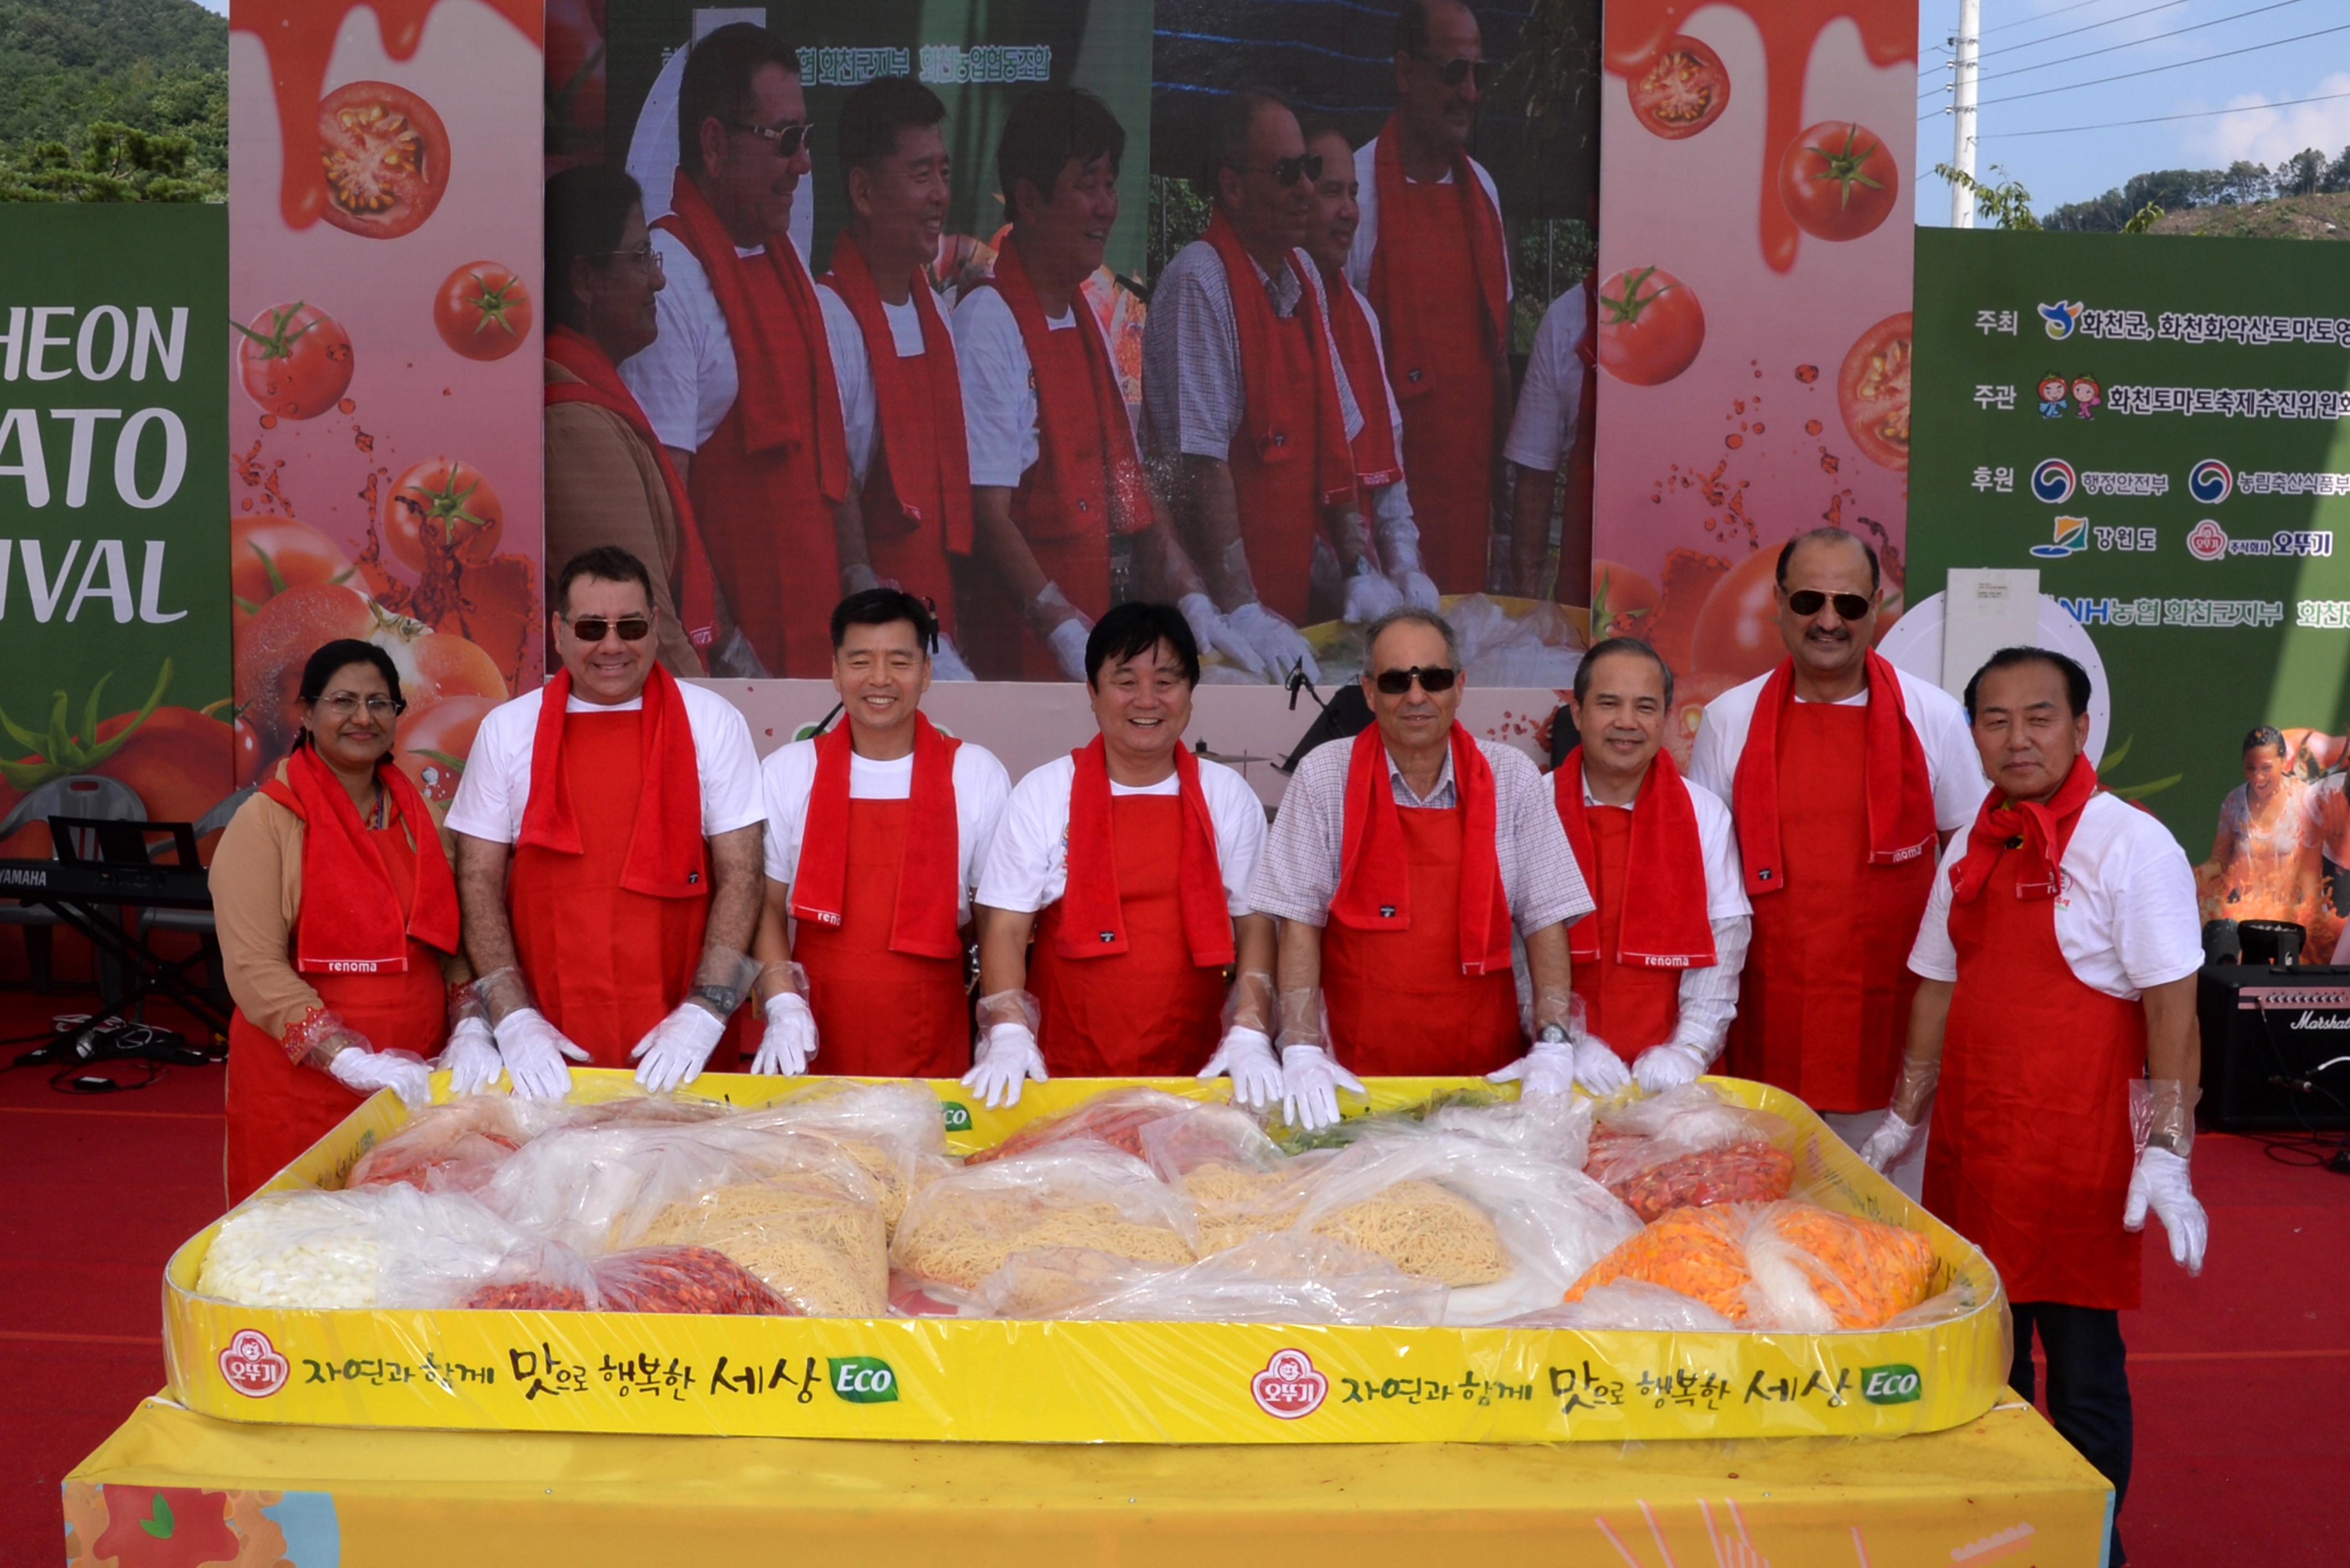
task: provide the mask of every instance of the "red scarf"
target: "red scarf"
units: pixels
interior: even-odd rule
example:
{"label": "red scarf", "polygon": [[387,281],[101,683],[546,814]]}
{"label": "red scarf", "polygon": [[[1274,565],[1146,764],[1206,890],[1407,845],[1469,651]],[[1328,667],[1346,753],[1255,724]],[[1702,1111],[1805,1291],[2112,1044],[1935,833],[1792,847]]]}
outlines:
{"label": "red scarf", "polygon": [[1284,260],[1300,290],[1294,316],[1305,323],[1311,347],[1312,384],[1295,385],[1273,340],[1285,324],[1275,313],[1271,290],[1221,206],[1211,215],[1204,237],[1222,261],[1239,342],[1245,406],[1243,433],[1259,462],[1271,467],[1311,451],[1319,498],[1324,505],[1346,504],[1353,498],[1354,472],[1334,370],[1333,349],[1317,301],[1316,285],[1293,250]]}
{"label": "red scarf", "polygon": [[312,973],[400,973],[410,969],[407,940],[411,938],[447,954],[458,952],[460,914],[454,880],[429,809],[412,782],[387,758],[378,762],[375,779],[416,844],[416,872],[411,905],[403,929],[396,887],[346,787],[307,744],[288,755],[285,780],[264,781],[260,792],[291,810],[305,825],[301,866],[302,895],[296,928],[296,970]]}
{"label": "red scarf", "polygon": [[[938,960],[957,957],[963,951],[958,929],[959,826],[952,765],[961,741],[943,735],[917,711],[907,831],[898,874],[889,950]],[[816,762],[797,868],[790,889],[793,918],[838,929],[845,914],[853,746],[850,724],[845,720],[816,740]]]}
{"label": "red scarf", "polygon": [[2055,897],[2061,889],[2061,860],[2085,805],[2099,788],[2095,770],[2085,754],[2080,754],[2059,790],[2047,801],[1997,805],[2003,797],[1995,790],[1986,796],[1970,828],[1965,855],[1950,870],[1954,904],[1971,903],[1982,894],[2000,855],[2012,849],[2020,855],[2014,891],[2018,899],[2044,899]]}
{"label": "red scarf", "polygon": [[560,324],[550,328],[546,337],[546,358],[577,378],[576,382],[548,384],[544,388],[546,407],[581,401],[616,414],[640,438],[654,458],[680,528],[677,612],[690,641],[698,649],[708,649],[714,639],[716,614],[715,580],[702,545],[687,487],[675,470],[665,447],[605,350],[596,341]]}
{"label": "red scarf", "polygon": [[[655,664],[642,693],[639,800],[620,886],[652,898],[702,898],[712,890],[704,839],[696,750],[681,687],[668,670]],[[584,849],[562,763],[562,743],[572,677],[564,669],[544,686],[532,751],[532,784],[517,844],[578,856]]]}
{"label": "red scarf", "polygon": [[947,553],[968,556],[973,548],[973,520],[961,388],[952,340],[921,268],[911,273],[911,296],[920,316],[924,351],[919,370],[901,358],[867,261],[853,237],[845,230],[837,239],[827,279],[858,323],[874,386],[882,454],[898,504],[907,519],[940,527]]}
{"label": "red scarf", "polygon": [[[1904,698],[1895,669],[1873,650],[1866,654],[1867,704],[1862,762],[1871,866],[1900,864],[1933,850],[1937,833],[1931,783],[1922,745],[1906,713]],[[1782,717],[1794,701],[1793,659],[1783,661],[1767,680],[1758,699],[1744,749],[1733,775],[1733,808],[1749,895],[1774,893],[1787,885],[1779,824],[1778,732]]]}
{"label": "red scarf", "polygon": [[[1066,877],[1056,947],[1061,957],[1079,961],[1128,951],[1117,880],[1112,837],[1112,796],[1104,742],[1099,736],[1072,753],[1076,769],[1071,787]],[[1201,788],[1198,763],[1189,749],[1179,744],[1173,753],[1183,821],[1177,888],[1188,946],[1196,967],[1221,967],[1235,961],[1232,927],[1220,867],[1214,826]]]}
{"label": "red scarf", "polygon": [[[1718,960],[1708,917],[1708,892],[1700,830],[1688,787],[1669,753],[1659,751],[1634,801],[1627,864],[1635,869],[1624,891],[1616,952],[1606,956],[1623,966],[1663,968],[1711,968]],[[1596,875],[1596,858],[1586,813],[1582,747],[1577,746],[1553,774],[1556,808],[1586,882]],[[1598,920],[1586,918],[1569,928],[1571,958],[1579,963],[1600,961]]]}
{"label": "red scarf", "polygon": [[[1409,869],[1384,742],[1376,724],[1360,732],[1353,743],[1347,783],[1339,885],[1330,907],[1331,917],[1355,929],[1376,931],[1408,929],[1410,919]],[[1453,785],[1465,815],[1460,883],[1460,945],[1462,973],[1475,976],[1511,969],[1512,921],[1499,870],[1496,792],[1492,771],[1471,735],[1455,721],[1450,734]]]}
{"label": "red scarf", "polygon": [[[773,234],[761,256],[743,257],[713,209],[681,168],[674,178],[671,212],[653,225],[677,235],[702,264],[728,328],[734,350],[744,448],[753,454],[785,448],[813,446],[817,484],[826,500],[838,502],[849,492],[850,470],[836,380],[814,286],[784,234]],[[745,268],[761,263],[773,269],[791,309],[780,319],[754,307]]]}
{"label": "red scarf", "polygon": [[[1014,235],[1007,235],[998,254],[993,276],[974,286],[993,286],[1012,311],[1028,354],[1037,398],[1040,448],[1066,506],[1087,502],[1093,514],[1108,516],[1111,534],[1132,534],[1149,526],[1156,515],[1137,452],[1122,389],[1101,332],[1093,326],[1089,305],[1080,294],[1072,299],[1072,312],[1088,370],[1085,380],[1076,380],[1060,372],[1058,358],[1049,351],[1051,328]],[[1080,462],[1090,435],[1106,457],[1100,465]]]}
{"label": "red scarf", "polygon": [[[1433,363],[1439,354],[1412,303],[1433,287],[1426,264],[1427,245],[1445,239],[1415,233],[1403,219],[1405,178],[1398,149],[1400,131],[1392,116],[1374,143],[1374,183],[1380,227],[1372,257],[1367,293],[1386,328],[1386,346],[1397,386],[1434,386],[1415,374]],[[1454,154],[1451,179],[1471,243],[1488,331],[1488,350],[1506,378],[1509,311],[1506,254],[1501,217],[1466,153]]]}
{"label": "red scarf", "polygon": [[1322,281],[1330,305],[1330,335],[1365,423],[1352,444],[1357,485],[1367,490],[1401,481],[1403,473],[1395,446],[1393,410],[1378,342],[1367,311],[1342,272],[1325,274]]}

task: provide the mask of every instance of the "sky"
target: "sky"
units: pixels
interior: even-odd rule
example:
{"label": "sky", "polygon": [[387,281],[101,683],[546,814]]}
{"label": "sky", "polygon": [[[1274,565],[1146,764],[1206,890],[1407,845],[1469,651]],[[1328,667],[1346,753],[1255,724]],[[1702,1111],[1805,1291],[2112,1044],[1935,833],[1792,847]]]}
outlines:
{"label": "sky", "polygon": [[[2240,158],[2272,165],[2312,145],[2336,158],[2350,142],[2350,3],[2329,0],[1981,0],[1978,177],[1989,179],[1991,163],[2030,190],[2035,212],[2099,195],[2137,173],[2166,168],[2223,168]],[[1948,224],[1950,187],[1930,171],[1951,158],[1950,38],[1957,29],[1960,0],[1919,0],[1919,112],[1916,215],[1921,224]],[[2013,133],[2279,103],[2338,94],[2329,101],[2045,136]],[[2321,32],[2275,47],[2251,47]]]}

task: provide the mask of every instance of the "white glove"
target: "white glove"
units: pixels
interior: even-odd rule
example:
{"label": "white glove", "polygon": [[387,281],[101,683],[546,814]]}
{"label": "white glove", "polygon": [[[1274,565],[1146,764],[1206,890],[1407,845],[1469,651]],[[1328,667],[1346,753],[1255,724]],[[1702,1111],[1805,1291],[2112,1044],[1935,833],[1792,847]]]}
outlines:
{"label": "white glove", "polygon": [[1390,572],[1389,577],[1404,604],[1433,612],[1440,612],[1441,603],[1440,591],[1430,577],[1416,567]]}
{"label": "white glove", "polygon": [[1284,1085],[1284,1070],[1273,1052],[1270,1036],[1256,1029],[1236,1024],[1226,1031],[1218,1049],[1197,1076],[1202,1080],[1221,1075],[1230,1076],[1232,1084],[1232,1100],[1239,1105],[1263,1108],[1283,1095]]}
{"label": "white glove", "polygon": [[1650,1047],[1640,1054],[1631,1065],[1632,1076],[1645,1093],[1653,1094],[1694,1081],[1709,1066],[1711,1058],[1697,1046],[1684,1043],[1673,1042]]}
{"label": "white glove", "polygon": [[1060,622],[1046,638],[1048,647],[1059,663],[1065,678],[1075,680],[1087,680],[1086,647],[1091,628],[1081,615]]}
{"label": "white glove", "polygon": [[1320,683],[1321,674],[1310,647],[1293,625],[1255,601],[1245,602],[1226,613],[1226,620],[1239,636],[1247,639],[1272,666],[1276,676],[1285,676],[1292,668],[1302,667],[1310,681]]}
{"label": "white glove", "polygon": [[1367,1093],[1360,1080],[1337,1064],[1322,1046],[1300,1044],[1285,1046],[1282,1054],[1284,1121],[1294,1127],[1307,1131],[1335,1124],[1341,1119],[1336,1096],[1340,1088],[1359,1096]]}
{"label": "white glove", "polygon": [[1047,1082],[1049,1075],[1033,1031],[1024,1023],[999,1023],[988,1027],[974,1065],[961,1080],[963,1086],[982,1097],[983,1104],[993,1110],[1016,1106],[1027,1079]]}
{"label": "white glove", "polygon": [[1880,1173],[1887,1171],[1909,1155],[1925,1127],[1926,1122],[1912,1123],[1902,1117],[1897,1110],[1888,1107],[1878,1125],[1861,1144],[1858,1151],[1864,1163]]}
{"label": "white glove", "polygon": [[2191,1275],[2200,1274],[2208,1237],[2208,1217],[2191,1188],[2188,1160],[2166,1148],[2149,1145],[2139,1151],[2127,1191],[2123,1224],[2126,1231],[2141,1231],[2150,1207],[2168,1231],[2172,1259]]}
{"label": "white glove", "polygon": [[424,1107],[431,1103],[430,1071],[421,1060],[409,1053],[371,1050],[347,1046],[337,1053],[328,1064],[328,1075],[363,1097],[385,1088],[393,1089],[411,1110]]}
{"label": "white glove", "polygon": [[1233,628],[1205,593],[1192,593],[1181,597],[1177,607],[1191,628],[1199,649],[1202,653],[1213,651],[1251,674],[1264,677],[1269,670],[1264,659],[1251,644]]}
{"label": "white glove", "polygon": [[703,1006],[689,1002],[682,1003],[644,1036],[631,1051],[629,1060],[640,1062],[634,1079],[650,1094],[665,1094],[696,1078],[723,1033],[726,1023]]}
{"label": "white glove", "polygon": [[1523,1057],[1487,1075],[1489,1082],[1500,1083],[1517,1081],[1521,1085],[1522,1097],[1553,1096],[1571,1094],[1576,1080],[1576,1050],[1570,1043],[1553,1041],[1537,1041]]}
{"label": "white glove", "polygon": [[509,1013],[494,1029],[503,1062],[515,1091],[527,1097],[553,1099],[564,1098],[570,1089],[570,1076],[564,1057],[583,1064],[592,1060],[590,1054],[567,1038],[536,1009],[522,1008]]}
{"label": "white glove", "polygon": [[955,681],[973,681],[977,678],[951,639],[941,632],[932,657],[933,674],[936,679]]}
{"label": "white glove", "polygon": [[1355,572],[1345,582],[1342,619],[1359,626],[1401,606],[1403,597],[1396,586],[1378,571],[1376,564],[1367,556],[1358,559]]}
{"label": "white glove", "polygon": [[808,1061],[817,1054],[818,1044],[814,1017],[804,997],[784,990],[770,997],[764,1005],[765,1031],[751,1068],[755,1075],[802,1075],[806,1071]]}
{"label": "white glove", "polygon": [[466,1017],[459,1022],[449,1037],[438,1064],[450,1072],[452,1095],[469,1095],[491,1089],[496,1085],[504,1065],[490,1028],[482,1017]]}
{"label": "white glove", "polygon": [[1610,1045],[1596,1037],[1586,1035],[1574,1044],[1574,1077],[1585,1090],[1595,1097],[1605,1098],[1622,1091],[1633,1083],[1632,1073]]}

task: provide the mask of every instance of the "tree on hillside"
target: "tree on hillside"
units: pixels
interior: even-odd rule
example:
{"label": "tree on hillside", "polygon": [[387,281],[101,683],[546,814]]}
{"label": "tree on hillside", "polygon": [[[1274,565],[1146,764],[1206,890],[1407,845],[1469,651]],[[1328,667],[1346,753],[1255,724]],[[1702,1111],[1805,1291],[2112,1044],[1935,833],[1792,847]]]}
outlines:
{"label": "tree on hillside", "polygon": [[2118,232],[2150,202],[2172,213],[2213,206],[2244,205],[2281,197],[2350,191],[2350,146],[2331,161],[2317,149],[2308,149],[2271,167],[2241,159],[2225,170],[2166,170],[2139,174],[2099,197],[2058,206],[2043,219],[2046,228],[2079,232]]}
{"label": "tree on hillside", "polygon": [[117,123],[101,121],[88,127],[78,149],[54,141],[40,144],[0,163],[0,202],[198,202],[224,196],[224,177],[217,171],[197,170],[191,139],[183,135],[155,135]]}
{"label": "tree on hillside", "polygon": [[222,193],[226,174],[226,19],[189,0],[0,0],[0,200],[185,200]]}

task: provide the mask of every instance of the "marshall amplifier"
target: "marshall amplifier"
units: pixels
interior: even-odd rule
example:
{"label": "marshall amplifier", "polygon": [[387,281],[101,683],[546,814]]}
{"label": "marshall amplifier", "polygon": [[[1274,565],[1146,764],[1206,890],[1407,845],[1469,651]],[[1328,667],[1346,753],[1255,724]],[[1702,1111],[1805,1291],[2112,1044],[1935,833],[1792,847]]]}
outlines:
{"label": "marshall amplifier", "polygon": [[2199,1110],[2206,1124],[2226,1130],[2350,1129],[2350,967],[2295,967],[2210,963],[2199,974],[2203,1097]]}

